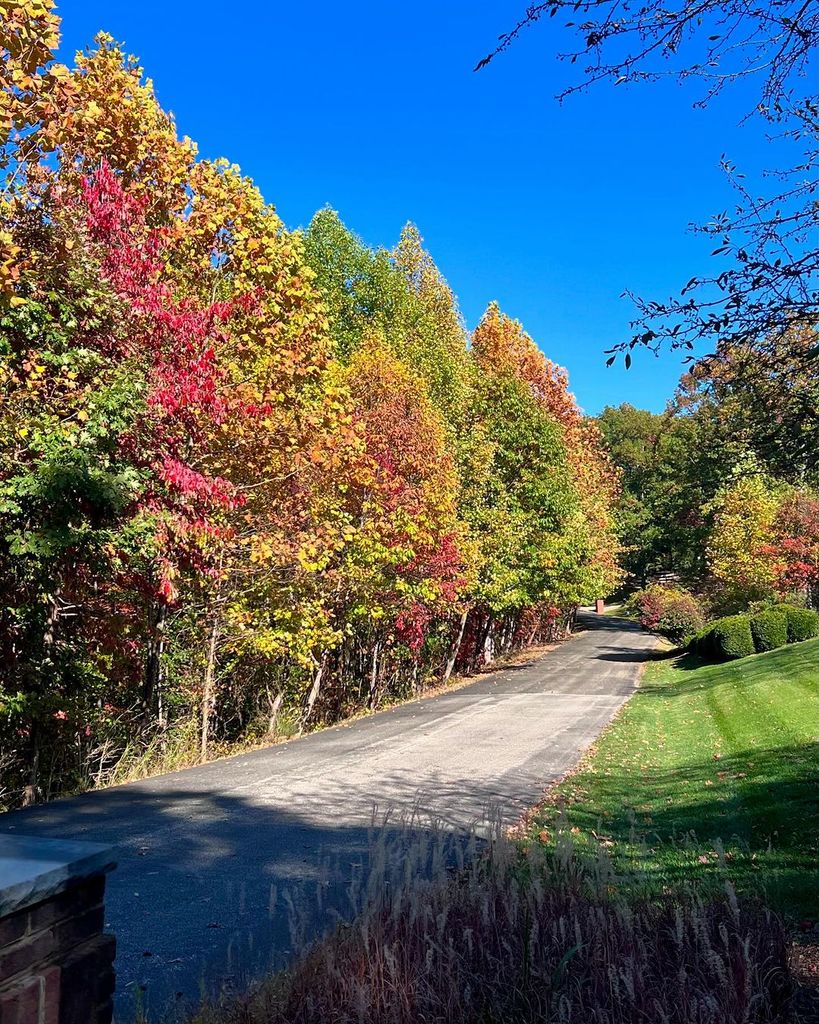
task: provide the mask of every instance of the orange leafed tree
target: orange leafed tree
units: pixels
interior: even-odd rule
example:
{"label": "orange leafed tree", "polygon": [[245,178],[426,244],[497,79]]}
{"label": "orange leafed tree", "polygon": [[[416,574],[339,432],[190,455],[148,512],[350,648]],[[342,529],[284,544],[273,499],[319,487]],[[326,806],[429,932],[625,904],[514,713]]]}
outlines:
{"label": "orange leafed tree", "polygon": [[568,387],[568,373],[544,355],[519,323],[504,314],[495,302],[488,307],[473,336],[472,346],[479,365],[509,372],[528,386],[537,400],[560,426],[565,439],[566,453],[577,495],[585,517],[590,548],[589,563],[598,577],[597,596],[603,596],[611,591],[620,577],[612,513],[619,491],[619,475],[609,456],[599,428],[595,422],[583,415]]}

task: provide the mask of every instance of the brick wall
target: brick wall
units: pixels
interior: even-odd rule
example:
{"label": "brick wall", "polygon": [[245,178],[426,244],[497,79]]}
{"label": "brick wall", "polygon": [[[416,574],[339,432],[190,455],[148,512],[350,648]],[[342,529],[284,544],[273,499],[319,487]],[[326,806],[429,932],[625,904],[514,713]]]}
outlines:
{"label": "brick wall", "polygon": [[115,942],[114,936],[103,934],[105,875],[100,873],[74,882],[67,882],[64,891],[12,913],[0,920],[0,1024],[111,1024]]}

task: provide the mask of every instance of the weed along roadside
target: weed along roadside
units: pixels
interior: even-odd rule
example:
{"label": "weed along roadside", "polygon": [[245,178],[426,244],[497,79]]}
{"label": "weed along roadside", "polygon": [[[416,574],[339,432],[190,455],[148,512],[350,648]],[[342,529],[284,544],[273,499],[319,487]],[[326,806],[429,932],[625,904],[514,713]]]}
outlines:
{"label": "weed along roadside", "polygon": [[544,1021],[606,1020],[615,1024],[632,1024],[634,1020],[702,1022],[781,1021],[791,995],[787,969],[787,939],[780,919],[758,905],[741,905],[731,895],[705,902],[691,894],[624,905],[610,896],[611,867],[602,859],[589,860],[566,848],[552,855],[535,846],[523,860],[518,847],[498,832],[486,854],[469,862],[461,871],[393,888],[375,880],[371,898],[351,922],[300,956],[289,969],[253,987],[248,993],[204,1006],[192,1018],[195,1024],[317,1024],[321,1021],[412,1024],[473,1024],[482,1021],[540,1024]]}

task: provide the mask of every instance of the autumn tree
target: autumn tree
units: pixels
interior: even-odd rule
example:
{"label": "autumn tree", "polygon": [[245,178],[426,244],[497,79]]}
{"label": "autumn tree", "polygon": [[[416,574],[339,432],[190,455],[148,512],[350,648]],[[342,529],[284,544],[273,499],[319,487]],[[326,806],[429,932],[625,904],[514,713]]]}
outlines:
{"label": "autumn tree", "polygon": [[[344,618],[353,628],[359,644],[364,643],[371,666],[367,697],[372,704],[381,680],[380,658],[394,661],[396,645],[406,650],[413,661],[419,657],[436,619],[449,619],[453,605],[467,582],[469,545],[457,509],[458,481],[452,457],[447,451],[445,426],[430,399],[424,382],[394,356],[377,336],[368,340],[352,359],[345,374],[355,405],[357,422],[362,425],[372,477],[350,491],[354,537],[343,555],[344,600],[347,606]],[[413,668],[416,683],[418,667]]]}
{"label": "autumn tree", "polygon": [[480,625],[472,629],[471,643],[490,652],[497,639],[501,649],[520,629],[526,609],[541,609],[551,618],[559,618],[564,611],[609,591],[617,578],[615,555],[616,547],[610,519],[615,477],[594,431],[588,431],[568,391],[565,373],[549,362],[517,324],[491,305],[473,334],[471,352],[476,372],[470,435],[479,438],[484,457],[477,472],[466,475],[463,508],[480,550],[479,575],[475,593],[478,610],[485,609]]}
{"label": "autumn tree", "polygon": [[714,526],[708,545],[709,562],[714,576],[723,589],[722,601],[742,608],[750,601],[774,597],[815,600],[819,573],[819,497],[813,492],[797,489],[755,473],[746,473],[725,486],[716,496]]}
{"label": "autumn tree", "polygon": [[793,328],[783,337],[773,335],[751,346],[721,342],[712,354],[699,360],[683,375],[675,401],[677,409],[692,413],[701,424],[710,424],[710,432],[721,448],[742,446],[768,474],[795,484],[819,481],[819,360],[808,357],[818,338],[814,331]]}
{"label": "autumn tree", "polygon": [[793,490],[785,495],[776,512],[772,526],[772,536],[762,549],[762,555],[773,558],[777,592],[782,596],[793,594],[807,597],[814,608],[819,606],[819,493],[805,490]]}
{"label": "autumn tree", "polygon": [[336,212],[325,208],[314,217],[306,236],[306,255],[328,309],[330,332],[342,360],[347,359],[373,331],[381,335],[392,352],[424,380],[429,394],[447,423],[455,424],[462,415],[468,389],[466,346],[468,340],[451,290],[423,246],[417,228],[407,224],[394,251],[370,249],[343,225]]}
{"label": "autumn tree", "polygon": [[781,497],[774,485],[759,474],[741,476],[722,488],[715,498],[714,526],[708,543],[708,560],[713,575],[724,589],[726,602],[741,608],[751,601],[765,598],[773,594],[776,577],[773,553],[767,550]]}
{"label": "autumn tree", "polygon": [[489,307],[473,335],[472,351],[479,367],[488,374],[509,374],[522,385],[538,406],[558,427],[563,445],[569,476],[579,507],[579,518],[576,537],[584,553],[581,560],[585,565],[586,579],[577,586],[587,600],[609,593],[620,576],[612,517],[614,502],[619,490],[618,473],[611,461],[596,423],[583,416],[568,388],[567,373],[544,356],[519,323],[505,316],[494,302]]}

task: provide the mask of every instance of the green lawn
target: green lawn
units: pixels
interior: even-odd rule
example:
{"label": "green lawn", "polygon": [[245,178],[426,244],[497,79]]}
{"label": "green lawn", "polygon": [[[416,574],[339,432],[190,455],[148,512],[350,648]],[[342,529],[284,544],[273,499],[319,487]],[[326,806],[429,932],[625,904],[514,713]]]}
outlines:
{"label": "green lawn", "polygon": [[741,893],[762,888],[768,902],[797,918],[819,918],[819,761],[816,742],[819,729],[819,639],[722,665],[706,665],[689,655],[657,660],[648,665],[640,689],[573,775],[557,786],[535,820],[532,836],[549,845],[568,833],[580,846],[603,844],[628,886],[645,886],[654,891],[691,882],[708,883],[730,878]]}

